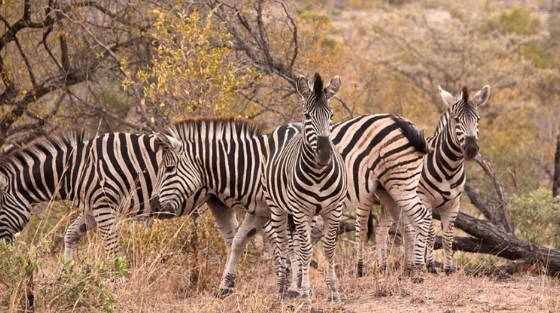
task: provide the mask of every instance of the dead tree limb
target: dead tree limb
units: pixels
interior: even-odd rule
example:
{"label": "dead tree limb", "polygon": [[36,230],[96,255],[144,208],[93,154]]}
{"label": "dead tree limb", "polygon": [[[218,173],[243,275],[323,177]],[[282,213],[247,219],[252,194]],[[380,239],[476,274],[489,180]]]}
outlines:
{"label": "dead tree limb", "polygon": [[[481,220],[460,211],[454,225],[475,238],[458,237],[453,241],[453,249],[469,252],[492,254],[498,256],[511,260],[522,260],[531,264],[537,264],[543,267],[548,275],[555,276],[560,275],[560,250],[549,248],[517,239],[514,235],[486,220]],[[434,216],[439,215],[435,211]]]}
{"label": "dead tree limb", "polygon": [[559,195],[560,189],[560,128],[557,137],[556,150],[554,160],[554,174],[552,190],[553,197],[557,197]]}
{"label": "dead tree limb", "polygon": [[491,164],[485,160],[483,158],[481,154],[478,154],[475,160],[492,180],[494,186],[499,200],[499,204],[496,208],[494,216],[495,218],[495,222],[501,226],[509,233],[513,235],[514,231],[511,221],[509,217],[509,207],[507,199],[505,195],[504,187],[499,178],[495,173]]}

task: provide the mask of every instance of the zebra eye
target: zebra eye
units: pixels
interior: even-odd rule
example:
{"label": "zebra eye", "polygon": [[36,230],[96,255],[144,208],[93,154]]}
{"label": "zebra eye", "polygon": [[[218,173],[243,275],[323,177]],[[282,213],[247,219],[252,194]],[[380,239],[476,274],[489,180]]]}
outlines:
{"label": "zebra eye", "polygon": [[304,114],[304,118],[307,119],[311,119],[311,117],[309,113],[305,112]]}
{"label": "zebra eye", "polygon": [[165,168],[165,172],[167,173],[171,173],[175,172],[175,167],[176,169],[175,165],[167,165]]}

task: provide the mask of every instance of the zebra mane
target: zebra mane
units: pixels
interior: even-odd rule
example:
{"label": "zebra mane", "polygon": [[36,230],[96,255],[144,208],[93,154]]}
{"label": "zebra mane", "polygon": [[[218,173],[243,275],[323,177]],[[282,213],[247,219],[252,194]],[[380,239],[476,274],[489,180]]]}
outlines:
{"label": "zebra mane", "polygon": [[251,121],[235,118],[189,118],[172,124],[166,127],[163,131],[163,133],[181,140],[187,140],[211,139],[215,140],[230,139],[238,139],[249,138],[262,135],[264,131],[259,127],[250,122]]}
{"label": "zebra mane", "polygon": [[323,86],[324,84],[322,79],[319,73],[315,73],[314,78],[314,82],[313,91],[317,96],[321,96],[323,93]]}
{"label": "zebra mane", "polygon": [[3,169],[11,165],[15,162],[22,162],[26,156],[35,155],[45,155],[45,151],[62,151],[76,146],[89,140],[89,136],[86,136],[84,131],[73,131],[68,133],[54,137],[42,137],[34,140],[26,146],[18,149],[14,149],[0,157],[0,169]]}
{"label": "zebra mane", "polygon": [[434,138],[438,135],[444,130],[448,123],[452,112],[456,112],[459,108],[468,114],[473,114],[478,115],[477,111],[476,106],[472,105],[472,101],[469,101],[469,96],[467,86],[463,86],[461,92],[461,98],[454,104],[447,107],[445,111],[441,113],[436,129],[430,139]]}

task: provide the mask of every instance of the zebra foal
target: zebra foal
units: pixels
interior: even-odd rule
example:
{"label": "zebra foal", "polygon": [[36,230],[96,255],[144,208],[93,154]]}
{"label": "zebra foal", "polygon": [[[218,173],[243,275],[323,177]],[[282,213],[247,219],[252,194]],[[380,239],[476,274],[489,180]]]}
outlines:
{"label": "zebra foal", "polygon": [[[334,265],[334,257],[337,231],[347,190],[345,165],[343,159],[334,147],[329,137],[332,126],[332,110],[327,101],[335,95],[340,86],[340,78],[334,77],[328,86],[324,87],[321,76],[316,73],[314,77],[311,90],[307,79],[303,76],[298,77],[296,84],[297,90],[303,101],[303,131],[290,139],[283,147],[271,152],[270,156],[263,160],[265,164],[263,179],[266,200],[271,210],[271,226],[277,234],[274,238],[275,260],[278,276],[278,292],[283,295],[286,279],[286,255],[288,215],[292,215],[295,226],[294,247],[298,265],[301,271],[301,298],[308,299],[311,295],[309,277],[309,266],[312,251],[311,236],[311,221],[316,214],[320,214],[324,219],[326,231],[323,242],[327,262],[326,283],[330,292],[330,298],[335,301],[341,301],[336,286],[336,277]],[[300,295],[298,290],[290,289],[288,292],[290,296]]]}

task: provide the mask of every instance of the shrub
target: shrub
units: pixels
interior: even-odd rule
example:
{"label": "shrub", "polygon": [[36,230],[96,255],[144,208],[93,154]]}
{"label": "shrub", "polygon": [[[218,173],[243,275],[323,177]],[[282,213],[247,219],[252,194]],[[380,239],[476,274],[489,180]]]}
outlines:
{"label": "shrub", "polygon": [[516,226],[516,233],[519,237],[538,244],[551,245],[555,247],[560,247],[560,197],[553,198],[550,190],[539,188],[525,195],[522,195],[514,199],[511,204],[512,219]]}
{"label": "shrub", "polygon": [[0,240],[0,288],[8,290],[1,296],[2,307],[7,306],[10,312],[22,309],[27,311],[32,304],[27,299],[32,299],[33,285],[33,274],[38,268],[37,264],[32,262],[30,256],[19,253],[10,245]]}

